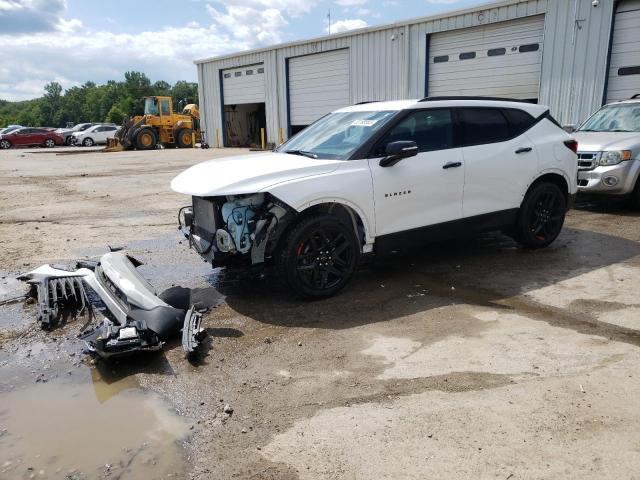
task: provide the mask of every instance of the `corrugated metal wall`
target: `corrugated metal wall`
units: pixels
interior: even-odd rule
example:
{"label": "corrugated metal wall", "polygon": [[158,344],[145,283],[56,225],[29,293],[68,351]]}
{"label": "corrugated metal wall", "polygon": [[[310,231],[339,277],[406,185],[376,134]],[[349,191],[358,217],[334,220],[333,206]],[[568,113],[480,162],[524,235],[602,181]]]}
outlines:
{"label": "corrugated metal wall", "polygon": [[601,0],[599,6],[594,8],[591,0],[551,0],[546,17],[545,28],[545,46],[542,65],[540,103],[550,105],[552,113],[560,123],[567,124],[580,122],[602,105],[605,83],[607,72],[606,67],[612,17],[614,4],[613,0]]}
{"label": "corrugated metal wall", "polygon": [[562,123],[577,122],[599,107],[603,97],[609,36],[614,0],[601,0],[598,8],[591,7],[591,0],[506,0],[502,3],[470,12],[454,13],[429,20],[408,22],[379,30],[357,32],[250,53],[204,61],[198,64],[199,90],[207,139],[212,146],[216,146],[215,131],[222,128],[219,70],[264,62],[265,71],[267,138],[269,142],[278,143],[278,130],[282,128],[285,140],[288,126],[287,115],[286,66],[288,58],[349,47],[351,70],[351,103],[376,100],[418,98],[424,96],[428,34],[504,21],[546,13],[540,96],[540,102],[550,105],[553,113]]}

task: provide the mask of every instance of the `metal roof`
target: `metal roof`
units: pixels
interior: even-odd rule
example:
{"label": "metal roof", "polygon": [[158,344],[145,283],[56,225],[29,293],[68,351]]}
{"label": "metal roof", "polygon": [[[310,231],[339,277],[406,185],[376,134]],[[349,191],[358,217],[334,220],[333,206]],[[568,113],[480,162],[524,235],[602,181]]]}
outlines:
{"label": "metal roof", "polygon": [[321,36],[308,39],[278,44],[261,48],[242,51],[238,51],[234,53],[200,59],[194,61],[194,65],[231,58],[241,55],[261,53],[277,49],[283,48],[331,39],[345,37],[367,33],[412,25],[445,18],[477,12],[481,12],[485,10],[509,6],[527,2],[527,0],[500,0],[481,4],[474,7],[453,10],[436,15],[417,17],[393,23],[375,26],[361,28],[335,34]]}

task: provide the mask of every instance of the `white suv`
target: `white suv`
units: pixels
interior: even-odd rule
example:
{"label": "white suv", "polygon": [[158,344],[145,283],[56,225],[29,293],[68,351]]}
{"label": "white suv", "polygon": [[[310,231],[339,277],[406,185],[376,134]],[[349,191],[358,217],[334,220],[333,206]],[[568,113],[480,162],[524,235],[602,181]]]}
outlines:
{"label": "white suv", "polygon": [[306,297],[320,298],[335,294],[350,281],[362,254],[385,252],[400,245],[421,244],[479,231],[504,230],[527,248],[547,247],[560,233],[566,212],[577,190],[577,144],[550,116],[547,107],[515,101],[465,97],[443,97],[414,100],[358,104],[326,115],[272,152],[212,160],[193,166],[173,179],[171,189],[192,196],[192,205],[180,210],[180,226],[192,247],[214,266],[275,266],[278,275],[293,292]]}

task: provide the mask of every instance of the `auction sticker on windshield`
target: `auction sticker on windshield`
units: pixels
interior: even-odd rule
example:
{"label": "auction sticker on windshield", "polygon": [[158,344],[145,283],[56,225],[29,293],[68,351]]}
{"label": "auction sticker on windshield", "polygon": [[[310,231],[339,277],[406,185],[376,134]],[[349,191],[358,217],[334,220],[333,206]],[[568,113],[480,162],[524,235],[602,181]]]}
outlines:
{"label": "auction sticker on windshield", "polygon": [[374,125],[379,120],[362,119],[358,119],[360,120],[354,120],[351,124],[350,126],[361,126],[370,127]]}

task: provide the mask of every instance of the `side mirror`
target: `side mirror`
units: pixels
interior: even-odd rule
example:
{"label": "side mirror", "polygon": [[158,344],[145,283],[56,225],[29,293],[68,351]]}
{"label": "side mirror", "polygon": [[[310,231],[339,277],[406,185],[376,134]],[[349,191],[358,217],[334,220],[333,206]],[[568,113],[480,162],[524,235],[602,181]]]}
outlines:
{"label": "side mirror", "polygon": [[418,152],[418,148],[415,141],[395,141],[387,144],[385,152],[387,156],[380,160],[379,165],[382,167],[386,167],[393,166],[401,160],[405,158],[416,156]]}
{"label": "side mirror", "polygon": [[576,125],[574,124],[566,124],[568,125],[563,125],[562,128],[564,130],[568,133],[572,133],[575,132],[576,128]]}

